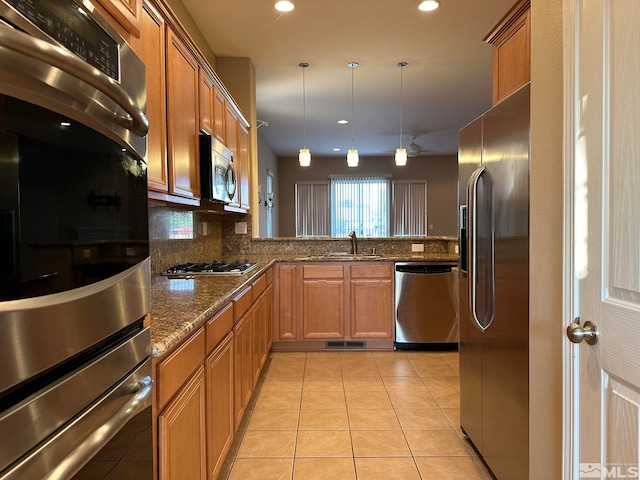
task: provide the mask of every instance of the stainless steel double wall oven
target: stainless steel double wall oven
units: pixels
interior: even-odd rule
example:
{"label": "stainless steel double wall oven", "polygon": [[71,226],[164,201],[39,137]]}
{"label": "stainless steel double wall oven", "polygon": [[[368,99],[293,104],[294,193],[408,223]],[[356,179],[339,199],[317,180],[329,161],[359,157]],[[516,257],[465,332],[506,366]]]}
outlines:
{"label": "stainless steel double wall oven", "polygon": [[144,321],[150,309],[150,280],[147,213],[146,136],[144,65],[112,27],[98,13],[88,0],[0,0],[0,433],[0,479],[128,478],[123,471],[137,478],[152,478],[150,332]]}

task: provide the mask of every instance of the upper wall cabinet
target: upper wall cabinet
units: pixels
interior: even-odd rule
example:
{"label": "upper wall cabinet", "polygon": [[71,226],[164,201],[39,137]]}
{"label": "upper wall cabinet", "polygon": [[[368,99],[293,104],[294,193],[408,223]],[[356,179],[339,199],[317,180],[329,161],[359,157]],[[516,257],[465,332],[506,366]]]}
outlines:
{"label": "upper wall cabinet", "polygon": [[146,66],[147,111],[150,127],[147,139],[148,144],[147,153],[149,198],[180,204],[199,205],[200,190],[198,144],[199,112],[198,83],[198,64],[194,56],[187,47],[166,24],[162,15],[149,3],[145,3],[142,16],[142,47],[141,56]]}
{"label": "upper wall cabinet", "polygon": [[200,199],[200,189],[198,141],[199,128],[198,67],[197,61],[187,48],[171,30],[167,28],[167,57],[166,61],[167,105],[167,122],[170,193]]}
{"label": "upper wall cabinet", "polygon": [[142,35],[142,50],[140,54],[145,64],[146,72],[147,106],[147,116],[150,126],[147,139],[148,189],[157,192],[168,192],[169,186],[166,144],[166,95],[165,72],[165,24],[160,14],[152,7],[145,3],[141,19]]}
{"label": "upper wall cabinet", "polygon": [[492,97],[494,105],[525,84],[530,81],[530,0],[519,0],[507,13],[504,17],[497,22],[483,40],[493,45],[493,66]]}
{"label": "upper wall cabinet", "polygon": [[200,130],[210,135],[213,135],[213,126],[214,122],[213,115],[213,102],[212,98],[214,94],[214,86],[213,81],[210,76],[206,74],[204,70],[200,67],[199,72],[199,122]]}
{"label": "upper wall cabinet", "polygon": [[100,5],[111,14],[118,23],[123,26],[125,30],[137,38],[141,37],[142,0],[96,0]]}
{"label": "upper wall cabinet", "polygon": [[201,131],[214,136],[234,152],[236,173],[242,177],[238,179],[237,195],[232,204],[236,212],[246,212],[249,208],[249,160],[247,132],[248,123],[228,92],[180,22],[163,0],[144,0],[141,16],[141,41],[137,42],[136,49],[146,66],[147,104],[147,115],[150,124],[147,155],[149,199],[200,207],[199,135]]}
{"label": "upper wall cabinet", "polygon": [[213,136],[214,136],[223,143],[225,143],[225,119],[226,101],[221,91],[214,85],[213,96],[212,98],[213,102]]}
{"label": "upper wall cabinet", "polygon": [[225,145],[225,114],[226,102],[224,97],[219,88],[216,87],[215,82],[207,71],[203,67],[200,70],[200,89],[199,93],[200,99],[200,129],[204,132],[216,138]]}

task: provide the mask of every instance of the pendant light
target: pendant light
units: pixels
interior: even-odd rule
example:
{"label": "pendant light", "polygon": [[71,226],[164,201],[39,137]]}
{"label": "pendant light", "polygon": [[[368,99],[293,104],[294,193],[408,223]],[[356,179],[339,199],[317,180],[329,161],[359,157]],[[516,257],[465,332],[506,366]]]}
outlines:
{"label": "pendant light", "polygon": [[405,166],[407,162],[407,154],[406,149],[402,147],[403,125],[403,69],[407,64],[407,62],[400,62],[396,65],[400,68],[400,142],[399,147],[396,151],[395,156],[395,162],[396,166]]}
{"label": "pendant light", "polygon": [[354,144],[354,69],[358,66],[358,62],[351,62],[346,65],[351,69],[351,113],[352,135],[352,142],[351,149],[348,150],[347,159],[347,165],[350,167],[357,167],[359,162],[359,157],[357,149],[355,149]]}
{"label": "pendant light", "polygon": [[301,167],[306,167],[310,166],[311,160],[310,150],[306,148],[306,100],[305,77],[305,70],[310,64],[302,62],[298,66],[302,68],[302,75],[303,83],[302,81],[303,89],[302,87],[303,95],[303,148],[300,149],[299,154],[299,163]]}

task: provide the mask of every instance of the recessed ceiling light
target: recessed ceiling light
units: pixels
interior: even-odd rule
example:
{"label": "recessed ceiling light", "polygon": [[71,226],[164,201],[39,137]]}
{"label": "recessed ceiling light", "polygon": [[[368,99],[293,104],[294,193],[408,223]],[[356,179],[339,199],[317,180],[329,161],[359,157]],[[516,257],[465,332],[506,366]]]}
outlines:
{"label": "recessed ceiling light", "polygon": [[332,150],[336,152],[338,152],[342,149],[338,148],[333,148]]}
{"label": "recessed ceiling light", "polygon": [[425,0],[420,3],[418,7],[420,11],[431,11],[435,10],[440,6],[440,2],[436,0]]}
{"label": "recessed ceiling light", "polygon": [[286,0],[281,0],[275,3],[275,9],[281,12],[287,12],[291,11],[295,8],[294,4],[290,1]]}
{"label": "recessed ceiling light", "polygon": [[342,119],[337,122],[340,124],[347,124],[348,122],[348,120]]}

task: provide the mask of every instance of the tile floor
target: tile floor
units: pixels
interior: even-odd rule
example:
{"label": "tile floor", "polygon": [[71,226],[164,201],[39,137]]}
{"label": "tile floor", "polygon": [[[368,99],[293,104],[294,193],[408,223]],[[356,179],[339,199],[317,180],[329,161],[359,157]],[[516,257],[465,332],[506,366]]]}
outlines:
{"label": "tile floor", "polygon": [[299,353],[272,353],[253,396],[219,478],[231,480],[313,480],[318,479],[339,480],[448,479],[485,480],[492,478],[459,429],[459,391],[458,354],[454,352],[385,352],[331,351]]}

